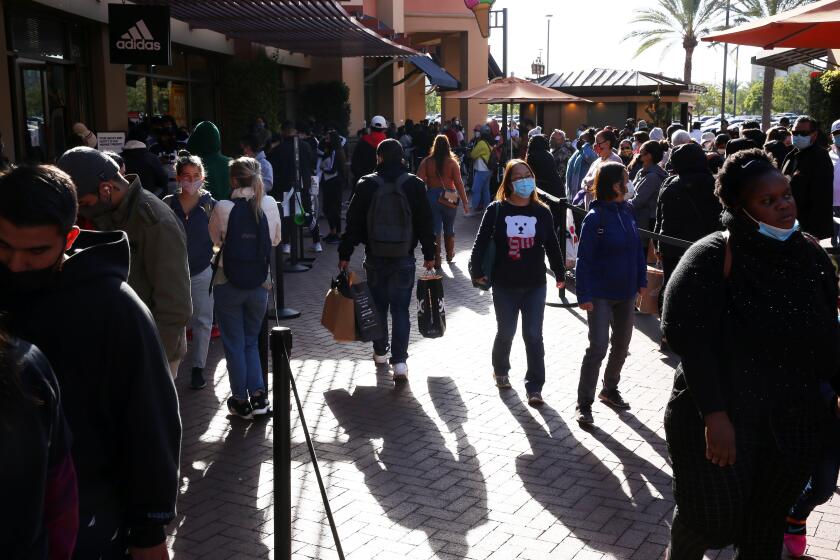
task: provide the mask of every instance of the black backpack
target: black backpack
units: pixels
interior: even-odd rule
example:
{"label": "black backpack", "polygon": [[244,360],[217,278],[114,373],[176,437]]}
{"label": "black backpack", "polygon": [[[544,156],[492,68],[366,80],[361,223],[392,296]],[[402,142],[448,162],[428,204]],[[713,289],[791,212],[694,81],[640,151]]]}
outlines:
{"label": "black backpack", "polygon": [[371,202],[367,215],[367,248],[371,255],[377,257],[393,258],[409,256],[413,247],[414,237],[413,216],[411,207],[403,186],[411,177],[408,173],[404,173],[393,182],[387,182],[378,175],[374,174],[369,176],[377,183],[378,187],[373,194]]}
{"label": "black backpack", "polygon": [[229,215],[222,251],[224,274],[235,287],[242,289],[252,289],[264,284],[268,275],[270,260],[271,240],[266,215],[261,209],[258,222],[248,199],[239,198],[232,201],[234,206]]}

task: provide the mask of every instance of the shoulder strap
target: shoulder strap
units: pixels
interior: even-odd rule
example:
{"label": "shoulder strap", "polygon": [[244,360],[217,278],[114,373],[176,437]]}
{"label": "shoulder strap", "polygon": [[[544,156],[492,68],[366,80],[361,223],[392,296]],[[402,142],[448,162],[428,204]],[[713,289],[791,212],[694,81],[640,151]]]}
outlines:
{"label": "shoulder strap", "polygon": [[731,236],[729,230],[724,230],[722,233],[725,243],[724,263],[723,270],[723,276],[726,281],[730,278],[732,266],[732,253],[730,241]]}

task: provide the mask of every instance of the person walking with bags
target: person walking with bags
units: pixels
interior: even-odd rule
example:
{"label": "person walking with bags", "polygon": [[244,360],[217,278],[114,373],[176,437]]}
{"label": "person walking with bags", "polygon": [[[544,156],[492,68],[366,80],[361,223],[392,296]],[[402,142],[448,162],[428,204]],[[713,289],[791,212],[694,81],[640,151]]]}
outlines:
{"label": "person walking with bags", "polygon": [[[374,361],[377,365],[391,362],[394,381],[405,381],[408,375],[407,360],[410,329],[409,310],[415,274],[414,250],[419,240],[422,247],[425,269],[434,269],[435,243],[432,221],[432,213],[424,184],[420,179],[406,171],[402,145],[395,139],[386,139],[379,144],[376,150],[378,162],[374,173],[364,176],[358,184],[347,212],[346,229],[338,249],[340,270],[347,270],[355,247],[361,243],[365,245],[365,268],[369,287],[379,314],[384,334],[381,339],[373,341]],[[390,346],[388,342],[387,316],[390,310],[392,329]]]}
{"label": "person walking with bags", "polygon": [[837,415],[837,398],[827,407],[821,392],[821,382],[829,382],[836,393],[840,387],[838,368],[837,276],[830,259],[815,239],[800,232],[791,185],[764,151],[753,149],[730,155],[716,179],[716,192],[723,205],[724,232],[714,232],[694,244],[681,259],[666,289],[662,325],[670,346],[681,357],[663,422],[673,470],[675,505],[668,556],[672,560],[701,560],[708,549],[719,549],[734,543],[737,558],[762,559],[780,558],[786,517],[813,471],[824,445],[830,420]]}
{"label": "person walking with bags", "polygon": [[455,255],[455,238],[454,225],[459,199],[462,203],[464,214],[468,216],[470,210],[460,170],[460,162],[451,150],[449,141],[446,135],[438,135],[435,140],[430,155],[423,160],[418,169],[418,177],[427,184],[427,195],[432,212],[433,228],[436,239],[435,266],[436,272],[441,273],[441,232],[445,245],[447,263],[453,262]]}
{"label": "person walking with bags", "polygon": [[248,419],[270,412],[258,349],[258,338],[266,311],[271,284],[270,269],[270,250],[281,242],[281,220],[275,198],[264,194],[259,164],[254,158],[240,157],[230,163],[231,201],[218,201],[210,219],[209,232],[214,245],[220,248],[212,283],[215,308],[227,364],[232,396],[227,401],[228,410],[233,415]]}
{"label": "person walking with bags", "polygon": [[163,199],[172,209],[180,221],[186,233],[188,261],[191,285],[192,315],[188,325],[192,333],[192,365],[190,386],[194,389],[203,389],[206,385],[204,371],[210,342],[213,320],[213,300],[210,294],[210,287],[212,276],[211,262],[213,255],[213,242],[210,237],[208,226],[216,201],[210,192],[204,189],[205,171],[202,160],[186,151],[180,151],[175,164],[175,172],[178,189],[176,194],[167,196]]}
{"label": "person walking with bags", "polygon": [[527,369],[525,377],[525,388],[529,405],[536,406],[543,404],[542,391],[545,380],[544,347],[542,334],[546,293],[545,260],[547,255],[559,289],[562,285],[565,272],[562,254],[550,210],[537,197],[534,173],[524,160],[515,159],[508,162],[495,201],[487,207],[473,246],[470,262],[470,274],[475,285],[487,290],[492,285],[497,331],[492,350],[493,375],[497,386],[502,389],[510,388],[510,352],[520,314],[523,326],[522,334],[527,356]]}
{"label": "person walking with bags", "polygon": [[575,272],[577,293],[580,308],[587,312],[589,343],[581,367],[575,419],[581,424],[590,425],[594,423],[591,409],[602,362],[610,350],[599,399],[606,404],[617,409],[628,409],[629,405],[623,398],[618,389],[620,374],[626,358],[633,331],[636,296],[644,293],[647,285],[647,271],[646,258],[632,209],[626,201],[628,175],[623,163],[608,162],[601,165],[595,176],[592,191],[594,199],[582,225]]}

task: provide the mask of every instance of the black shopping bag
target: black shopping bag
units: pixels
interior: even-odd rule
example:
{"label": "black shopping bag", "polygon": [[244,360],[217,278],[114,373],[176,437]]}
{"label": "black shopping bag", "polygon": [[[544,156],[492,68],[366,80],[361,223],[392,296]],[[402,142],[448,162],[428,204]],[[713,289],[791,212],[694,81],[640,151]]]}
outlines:
{"label": "black shopping bag", "polygon": [[353,295],[356,331],[356,340],[364,342],[370,342],[384,338],[384,332],[379,314],[372,297],[367,282],[359,282],[351,284],[350,289]]}
{"label": "black shopping bag", "polygon": [[418,328],[422,336],[426,338],[438,338],[444,335],[446,328],[443,285],[441,276],[425,276],[418,279],[417,286],[418,312],[417,311]]}

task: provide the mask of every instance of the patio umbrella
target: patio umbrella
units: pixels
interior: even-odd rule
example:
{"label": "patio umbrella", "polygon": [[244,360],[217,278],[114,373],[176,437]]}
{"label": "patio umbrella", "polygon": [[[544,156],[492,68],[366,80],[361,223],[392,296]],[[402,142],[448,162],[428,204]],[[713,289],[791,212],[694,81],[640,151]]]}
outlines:
{"label": "patio umbrella", "polygon": [[591,101],[549,88],[521,78],[511,77],[502,77],[493,80],[487,84],[463,91],[447,94],[443,97],[450,99],[478,99],[488,103],[554,102],[591,102]]}
{"label": "patio umbrella", "polygon": [[756,46],[768,49],[779,47],[802,48],[840,48],[840,0],[823,0],[811,4],[751,23],[732,28],[720,33],[702,38],[703,41],[729,43]]}

